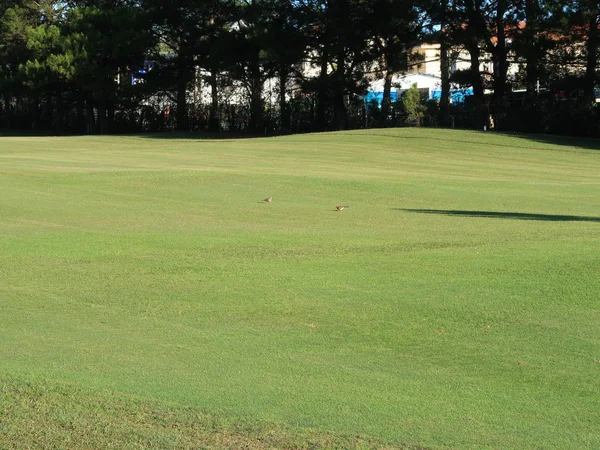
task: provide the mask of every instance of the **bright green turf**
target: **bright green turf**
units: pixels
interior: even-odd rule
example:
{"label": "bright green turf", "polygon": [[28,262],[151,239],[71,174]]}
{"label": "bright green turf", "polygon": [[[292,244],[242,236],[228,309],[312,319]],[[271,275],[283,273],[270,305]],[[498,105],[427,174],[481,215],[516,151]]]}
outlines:
{"label": "bright green turf", "polygon": [[[23,406],[39,389],[66,393],[63,400],[95,412],[98,396],[135,398],[134,404],[190,409],[228,423],[265,423],[301,434],[308,428],[338,436],[362,435],[383,443],[420,445],[427,448],[600,449],[600,152],[595,142],[522,137],[459,131],[405,129],[364,131],[245,140],[162,139],[137,137],[0,138],[0,372],[5,402],[0,404],[0,448],[29,437],[13,433],[32,420]],[[57,446],[69,447],[60,431],[45,429]],[[36,425],[51,428],[56,416]],[[351,206],[340,213],[333,209],[338,203]],[[260,202],[272,194],[273,204]]]}

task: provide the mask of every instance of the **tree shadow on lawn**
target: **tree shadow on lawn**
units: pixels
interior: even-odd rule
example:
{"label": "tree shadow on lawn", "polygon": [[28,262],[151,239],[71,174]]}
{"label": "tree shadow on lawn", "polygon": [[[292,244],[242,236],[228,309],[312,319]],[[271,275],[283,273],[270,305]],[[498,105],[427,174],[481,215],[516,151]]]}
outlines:
{"label": "tree shadow on lawn", "polygon": [[562,135],[540,134],[530,133],[532,134],[505,132],[501,131],[496,133],[503,135],[540,143],[561,146],[565,146],[600,151],[600,139],[597,138],[581,137]]}
{"label": "tree shadow on lawn", "polygon": [[502,219],[523,220],[527,220],[567,222],[569,221],[576,222],[595,222],[600,223],[600,217],[577,216],[567,215],[555,215],[528,213],[504,212],[480,211],[458,210],[445,210],[423,209],[407,209],[395,208],[399,210],[408,212],[426,214],[433,214],[466,217],[493,218]]}
{"label": "tree shadow on lawn", "polygon": [[165,140],[176,139],[199,140],[230,140],[245,139],[273,137],[273,135],[256,134],[243,132],[219,132],[197,131],[168,131],[166,132],[152,132],[132,134],[125,134],[122,136],[150,139]]}
{"label": "tree shadow on lawn", "polygon": [[273,137],[277,135],[254,134],[245,132],[220,132],[198,131],[178,131],[127,133],[108,133],[103,135],[97,134],[87,135],[83,133],[68,132],[58,133],[48,130],[20,130],[4,129],[0,128],[0,137],[38,137],[71,136],[93,136],[97,137],[104,136],[122,137],[163,140],[175,140],[179,139],[196,140],[230,140],[260,138]]}

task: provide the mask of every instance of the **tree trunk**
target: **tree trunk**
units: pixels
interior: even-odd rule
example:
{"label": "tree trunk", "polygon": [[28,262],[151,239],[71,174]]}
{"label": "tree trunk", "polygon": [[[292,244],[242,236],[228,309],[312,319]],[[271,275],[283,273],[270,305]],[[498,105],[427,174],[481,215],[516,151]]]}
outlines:
{"label": "tree trunk", "polygon": [[262,95],[263,93],[264,82],[262,78],[257,54],[255,59],[251,65],[249,85],[250,95],[250,115],[248,127],[250,132],[255,133],[265,133],[264,111],[264,107]]}
{"label": "tree trunk", "polygon": [[281,121],[280,130],[283,134],[289,132],[290,126],[290,114],[287,102],[286,96],[288,76],[287,67],[281,66],[279,74],[279,85],[280,89],[279,94],[280,122]]}
{"label": "tree trunk", "polygon": [[39,108],[40,98],[39,93],[36,92],[31,98],[30,107],[31,125],[31,129],[37,130],[39,126],[40,112],[40,106]]}
{"label": "tree trunk", "polygon": [[77,106],[77,110],[76,131],[79,133],[86,133],[86,110],[85,101],[82,97],[80,92],[78,96]]}
{"label": "tree trunk", "polygon": [[96,134],[96,123],[94,111],[94,105],[92,100],[88,99],[86,102],[86,134]]}
{"label": "tree trunk", "polygon": [[486,122],[484,115],[484,92],[479,65],[480,61],[479,35],[477,31],[478,13],[476,9],[475,0],[470,0],[467,2],[469,19],[468,30],[469,34],[468,49],[470,57],[471,68],[470,66],[471,79],[474,95],[473,116],[474,114],[474,127],[478,129],[482,129]]}
{"label": "tree trunk", "polygon": [[526,54],[526,104],[528,108],[534,108],[537,102],[539,70],[539,51],[537,41],[537,35],[539,31],[539,0],[526,0],[526,26],[525,30],[527,47]]}
{"label": "tree trunk", "polygon": [[190,76],[189,64],[185,56],[180,55],[177,62],[178,66],[177,76],[176,119],[177,123],[176,130],[183,131],[188,129],[188,119],[187,96],[188,83]]}
{"label": "tree trunk", "polygon": [[1,111],[2,113],[2,127],[7,129],[10,128],[10,106],[11,98],[9,93],[5,91],[3,97],[3,106]]}
{"label": "tree trunk", "polygon": [[103,135],[108,133],[107,110],[107,104],[106,100],[105,95],[100,95],[97,102],[97,103],[99,134]]}
{"label": "tree trunk", "polygon": [[496,45],[490,44],[489,48],[492,52],[493,61],[494,89],[494,98],[495,116],[494,120],[496,125],[501,127],[504,113],[504,102],[507,91],[507,73],[508,69],[506,39],[504,17],[507,7],[506,0],[498,0],[496,14],[496,35],[497,40]]}
{"label": "tree trunk", "polygon": [[110,132],[114,130],[115,116],[115,106],[114,101],[110,100],[107,103],[107,132]]}
{"label": "tree trunk", "polygon": [[337,67],[335,73],[335,78],[336,82],[334,88],[334,122],[337,130],[344,130],[347,126],[347,112],[344,101],[345,91],[344,87],[345,75],[345,53],[339,52],[337,59]]}
{"label": "tree trunk", "polygon": [[442,29],[440,37],[440,58],[441,80],[441,91],[439,107],[439,116],[440,124],[444,127],[450,126],[450,64],[448,39],[445,30],[446,24],[442,24]]}
{"label": "tree trunk", "polygon": [[217,81],[217,71],[216,67],[211,67],[209,79],[209,83],[211,87],[211,99],[210,114],[208,126],[209,131],[216,132],[220,131],[219,118],[218,88]]}
{"label": "tree trunk", "polygon": [[480,50],[478,45],[477,38],[471,40],[469,48],[471,68],[471,79],[473,87],[474,99],[474,124],[476,128],[481,129],[484,124],[484,112],[483,108],[484,104],[484,91],[479,68],[480,60]]}
{"label": "tree trunk", "polygon": [[586,69],[584,79],[584,98],[587,105],[593,105],[595,102],[595,94],[594,90],[597,78],[596,73],[596,69],[598,57],[597,56],[599,40],[598,21],[599,10],[597,2],[593,1],[590,4],[589,17],[587,25],[587,32],[588,34],[586,44]]}
{"label": "tree trunk", "polygon": [[62,94],[60,90],[55,91],[55,105],[52,123],[52,128],[55,133],[60,134],[62,130],[63,113],[63,109]]}
{"label": "tree trunk", "polygon": [[328,101],[328,87],[329,83],[327,70],[328,64],[328,53],[325,48],[321,54],[319,81],[317,97],[316,129],[323,132],[326,128],[326,109]]}
{"label": "tree trunk", "polygon": [[264,133],[264,108],[262,94],[263,82],[259,79],[255,79],[251,81],[250,115],[249,124],[249,131],[253,133]]}
{"label": "tree trunk", "polygon": [[384,78],[384,87],[382,103],[382,126],[390,126],[391,102],[391,94],[392,80],[393,74],[389,68],[386,71]]}

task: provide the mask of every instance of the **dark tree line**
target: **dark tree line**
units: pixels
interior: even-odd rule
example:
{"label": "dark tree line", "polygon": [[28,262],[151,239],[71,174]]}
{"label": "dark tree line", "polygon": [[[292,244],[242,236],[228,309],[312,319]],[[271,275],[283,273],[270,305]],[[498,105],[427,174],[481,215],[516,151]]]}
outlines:
{"label": "dark tree line", "polygon": [[[419,62],[413,51],[423,42],[438,43],[442,93],[438,101],[423,105],[428,123],[443,126],[454,124],[478,128],[493,124],[496,128],[598,135],[600,131],[596,105],[600,2],[589,0],[127,0],[0,0],[0,128],[11,129],[47,130],[58,133],[113,133],[172,129],[241,130],[254,133],[278,133],[399,125],[408,115],[405,102],[392,100],[392,77]],[[365,105],[362,98],[371,79],[383,79],[383,99],[380,104]],[[462,104],[450,104],[452,82],[472,89],[473,94]],[[459,55],[465,55],[470,63],[466,69],[455,71],[452,67]],[[482,61],[489,61],[488,69],[482,70]]]}

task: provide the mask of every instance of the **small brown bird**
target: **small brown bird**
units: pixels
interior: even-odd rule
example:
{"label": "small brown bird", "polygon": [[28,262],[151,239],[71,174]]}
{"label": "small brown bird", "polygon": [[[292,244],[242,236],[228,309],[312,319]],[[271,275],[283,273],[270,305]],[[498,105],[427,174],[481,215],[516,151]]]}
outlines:
{"label": "small brown bird", "polygon": [[347,205],[340,205],[335,207],[337,211],[341,211],[346,208],[350,206]]}
{"label": "small brown bird", "polygon": [[267,203],[271,203],[272,201],[272,197],[267,197],[267,198],[263,200]]}

